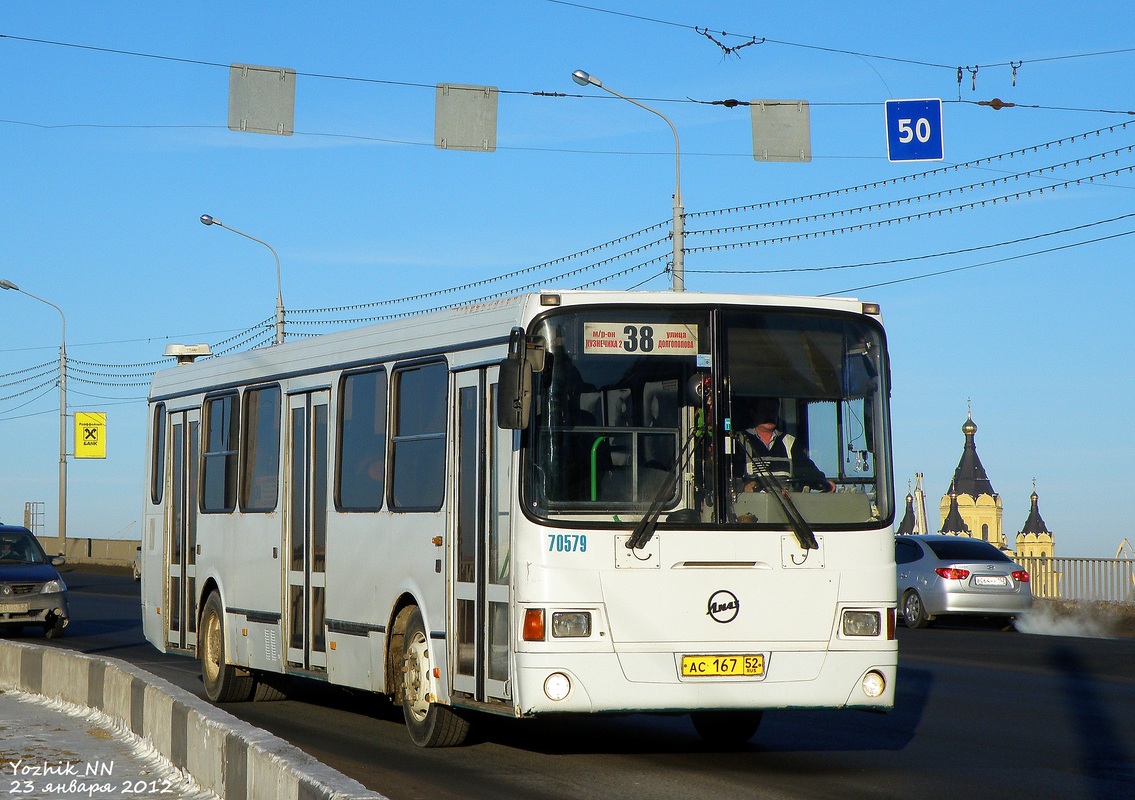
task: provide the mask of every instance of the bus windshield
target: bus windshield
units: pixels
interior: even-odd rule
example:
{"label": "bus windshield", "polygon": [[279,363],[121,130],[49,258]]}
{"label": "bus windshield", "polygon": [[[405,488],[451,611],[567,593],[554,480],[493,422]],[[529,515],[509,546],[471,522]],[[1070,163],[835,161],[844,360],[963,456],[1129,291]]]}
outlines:
{"label": "bus windshield", "polygon": [[522,454],[527,509],[538,518],[556,522],[618,527],[633,526],[653,504],[661,525],[787,527],[796,512],[815,530],[881,526],[893,513],[887,429],[887,369],[882,327],[867,317],[836,312],[780,309],[686,307],[669,309],[629,307],[558,310],[536,322],[532,334],[542,338],[546,351],[543,370],[534,376],[534,407]]}

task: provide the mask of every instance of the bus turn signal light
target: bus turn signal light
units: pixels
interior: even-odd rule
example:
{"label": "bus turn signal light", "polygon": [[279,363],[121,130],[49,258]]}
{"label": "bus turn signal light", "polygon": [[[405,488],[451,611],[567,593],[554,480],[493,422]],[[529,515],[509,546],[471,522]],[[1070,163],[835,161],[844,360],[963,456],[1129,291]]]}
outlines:
{"label": "bus turn signal light", "polygon": [[526,641],[545,641],[545,613],[543,608],[527,608],[525,612],[523,624],[523,639]]}

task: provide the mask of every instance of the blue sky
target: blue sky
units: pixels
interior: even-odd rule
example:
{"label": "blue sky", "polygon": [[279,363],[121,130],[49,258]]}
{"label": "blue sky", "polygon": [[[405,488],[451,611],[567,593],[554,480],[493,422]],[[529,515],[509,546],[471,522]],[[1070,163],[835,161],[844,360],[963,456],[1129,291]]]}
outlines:
{"label": "blue sky", "polygon": [[[674,182],[673,135],[660,119],[569,77],[579,67],[669,116],[681,136],[687,290],[853,295],[881,303],[892,349],[895,474],[900,491],[922,471],[932,518],[961,455],[967,404],[972,404],[979,454],[1004,504],[1004,530],[1011,536],[1026,522],[1033,479],[1059,555],[1112,556],[1122,537],[1135,537],[1131,519],[1132,452],[1131,258],[1135,244],[1135,101],[1130,94],[1132,7],[1109,2],[945,5],[810,3],[783,4],[642,2],[530,3],[5,4],[0,20],[0,157],[3,161],[4,213],[0,218],[0,277],[63,308],[67,322],[70,411],[107,411],[108,459],[70,462],[68,528],[72,536],[137,536],[141,506],[146,383],[168,342],[224,342],[274,315],[276,268],[266,248],[197,220],[205,212],[274,246],[281,259],[289,335],[330,330],[342,323],[474,298],[536,282],[570,289],[666,255],[667,242],[610,262],[604,260],[666,236]],[[58,400],[50,372],[59,355],[60,319],[53,309],[13,292],[0,292],[0,520],[19,522],[28,499],[45,502],[47,535],[56,531]],[[295,135],[283,138],[227,130],[228,66],[233,62],[296,69]],[[498,86],[497,151],[492,153],[443,151],[433,147],[437,83]],[[753,160],[749,107],[712,104],[727,99],[808,100],[813,161],[796,165]],[[906,98],[942,98],[945,156],[942,162],[890,163],[887,158],[883,103]],[[667,289],[664,258],[600,284],[605,289]],[[376,305],[522,271],[523,275],[420,300]],[[543,265],[656,225],[655,230],[575,259]],[[993,110],[993,97],[1017,106]]]}

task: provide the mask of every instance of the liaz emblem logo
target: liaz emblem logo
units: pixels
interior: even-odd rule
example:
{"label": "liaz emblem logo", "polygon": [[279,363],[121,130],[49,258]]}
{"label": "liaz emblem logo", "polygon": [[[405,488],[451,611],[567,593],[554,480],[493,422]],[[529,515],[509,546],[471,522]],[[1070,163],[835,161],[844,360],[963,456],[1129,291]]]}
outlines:
{"label": "liaz emblem logo", "polygon": [[739,600],[733,593],[727,590],[717,590],[709,599],[707,613],[716,623],[730,623],[736,618],[739,612]]}

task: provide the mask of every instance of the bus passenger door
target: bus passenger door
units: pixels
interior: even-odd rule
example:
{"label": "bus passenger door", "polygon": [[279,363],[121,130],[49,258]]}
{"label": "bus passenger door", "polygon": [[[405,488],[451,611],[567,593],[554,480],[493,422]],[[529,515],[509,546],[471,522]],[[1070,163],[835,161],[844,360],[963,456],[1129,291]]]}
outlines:
{"label": "bus passenger door", "polygon": [[456,497],[450,508],[450,532],[455,545],[450,556],[453,582],[450,636],[452,659],[453,688],[483,702],[504,701],[510,699],[509,644],[510,557],[509,490],[513,431],[497,428],[495,410],[496,366],[457,373],[455,379],[456,416],[449,463],[454,467]]}
{"label": "bus passenger door", "polygon": [[284,628],[288,636],[287,659],[289,669],[323,672],[326,668],[325,607],[326,581],[325,577],[328,475],[328,413],[329,391],[322,390],[288,396],[288,453],[286,490],[287,516],[285,524],[284,565],[287,575],[284,607]]}
{"label": "bus passenger door", "polygon": [[167,512],[165,614],[168,646],[180,649],[194,649],[196,645],[197,612],[195,562],[197,541],[199,437],[200,433],[200,410],[195,409],[170,413],[168,445],[170,452],[170,500]]}

